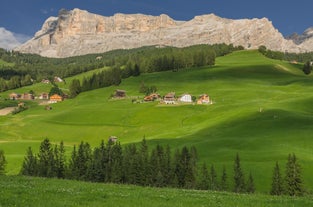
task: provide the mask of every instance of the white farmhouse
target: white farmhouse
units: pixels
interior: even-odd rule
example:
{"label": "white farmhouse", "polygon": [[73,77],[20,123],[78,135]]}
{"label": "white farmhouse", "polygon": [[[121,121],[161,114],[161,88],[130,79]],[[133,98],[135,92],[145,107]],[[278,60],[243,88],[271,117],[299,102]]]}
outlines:
{"label": "white farmhouse", "polygon": [[192,96],[189,94],[183,94],[179,99],[180,102],[190,103],[194,102],[192,100]]}

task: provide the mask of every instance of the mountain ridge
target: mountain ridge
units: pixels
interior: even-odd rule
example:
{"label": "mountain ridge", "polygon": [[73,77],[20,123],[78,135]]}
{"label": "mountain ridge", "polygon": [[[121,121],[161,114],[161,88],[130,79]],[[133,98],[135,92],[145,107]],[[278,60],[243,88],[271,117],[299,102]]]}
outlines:
{"label": "mountain ridge", "polygon": [[256,49],[263,44],[269,49],[278,51],[299,52],[312,51],[313,47],[310,41],[297,44],[291,39],[285,39],[281,33],[273,26],[272,22],[265,18],[242,19],[236,20],[223,18],[212,14],[208,14],[197,16],[188,21],[177,21],[165,14],[157,16],[138,14],[127,14],[117,13],[112,16],[107,17],[91,13],[85,10],[76,9],[69,11],[63,9],[59,12],[58,17],[49,17],[44,23],[41,29],[35,35],[32,39],[14,50],[26,53],[34,53],[49,57],[67,57],[87,54],[92,53],[100,53],[116,49],[128,49],[154,45],[184,47],[199,44],[220,44],[218,43],[232,44],[236,46],[241,45],[247,49]]}

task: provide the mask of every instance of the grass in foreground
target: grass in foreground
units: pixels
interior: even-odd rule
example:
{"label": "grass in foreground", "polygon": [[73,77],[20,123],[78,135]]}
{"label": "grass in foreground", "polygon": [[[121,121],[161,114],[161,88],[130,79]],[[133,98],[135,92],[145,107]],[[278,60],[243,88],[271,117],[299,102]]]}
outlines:
{"label": "grass in foreground", "polygon": [[158,206],[182,207],[203,206],[217,207],[221,206],[226,207],[244,207],[248,206],[261,207],[294,207],[313,206],[313,199],[310,197],[276,197],[256,194],[254,195],[236,194],[230,193],[188,190],[176,189],[167,189],[140,187],[125,185],[101,184],[80,182],[76,181],[37,178],[17,176],[0,176],[0,207],[6,207],[17,206],[26,207],[30,206],[32,207],[43,206],[48,207],[52,206],[55,207],[59,206],[76,207],[82,206],[86,207],[90,206],[94,207],[101,206],[127,207],[136,206],[147,206],[151,207]]}

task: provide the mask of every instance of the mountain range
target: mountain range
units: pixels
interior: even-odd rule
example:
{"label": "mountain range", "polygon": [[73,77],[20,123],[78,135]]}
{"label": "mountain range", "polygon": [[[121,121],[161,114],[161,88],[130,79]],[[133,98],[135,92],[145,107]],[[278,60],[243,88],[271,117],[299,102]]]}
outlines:
{"label": "mountain range", "polygon": [[50,17],[44,23],[41,29],[37,32],[33,38],[14,49],[24,53],[33,53],[49,57],[66,57],[82,55],[92,53],[100,53],[116,49],[128,49],[151,45],[160,46],[167,46],[184,47],[199,44],[216,44],[221,43],[232,44],[236,46],[240,45],[248,49],[256,49],[260,46],[263,45],[272,50],[297,53],[304,52],[313,51],[313,28],[308,29],[301,35],[294,34],[286,38],[279,32],[267,18],[257,19],[243,19],[235,20],[222,18],[212,14],[197,16],[188,21],[177,21],[164,14],[157,16],[138,14],[124,14],[118,13],[113,16],[107,17],[91,13],[85,10],[75,9],[69,11],[61,9],[57,17]]}

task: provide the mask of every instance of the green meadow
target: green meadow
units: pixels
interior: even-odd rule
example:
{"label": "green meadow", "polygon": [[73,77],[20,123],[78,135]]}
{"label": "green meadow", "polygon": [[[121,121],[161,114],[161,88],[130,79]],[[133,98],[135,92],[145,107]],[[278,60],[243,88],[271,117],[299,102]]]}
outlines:
{"label": "green meadow", "polygon": [[233,206],[248,207],[252,206],[259,207],[300,207],[313,205],[312,197],[287,197],[281,196],[277,197],[273,196],[258,194],[247,195],[245,194],[237,194],[222,192],[214,192],[190,190],[158,188],[140,187],[125,185],[87,183],[75,181],[50,179],[24,177],[20,176],[0,176],[0,207],[7,207],[19,206],[24,207],[39,207],[43,206],[48,207],[62,206],[73,207],[98,207],[107,206],[122,207],[126,206],[131,207],[144,206],[155,207],[159,206],[180,207],[206,206],[215,207],[235,207]]}
{"label": "green meadow", "polygon": [[[205,162],[209,165],[214,164],[220,176],[222,172],[222,167],[226,165],[229,181],[232,177],[233,163],[236,153],[240,154],[242,165],[247,176],[250,171],[254,177],[257,193],[268,193],[270,189],[272,171],[277,160],[284,171],[286,161],[289,153],[295,153],[301,163],[305,186],[308,191],[313,191],[313,140],[312,136],[313,128],[313,84],[312,76],[305,76],[301,70],[302,66],[266,58],[256,51],[240,51],[216,59],[216,65],[212,67],[193,68],[174,72],[170,71],[157,73],[144,74],[126,79],[118,86],[104,88],[82,93],[74,99],[67,100],[61,103],[51,105],[52,111],[45,111],[42,105],[31,105],[29,109],[19,114],[0,117],[0,148],[4,150],[8,161],[7,174],[13,175],[18,173],[27,147],[32,146],[37,152],[40,142],[47,137],[54,143],[65,142],[69,154],[73,145],[85,140],[93,146],[98,146],[101,140],[107,140],[110,135],[117,136],[122,145],[140,142],[144,136],[152,146],[158,144],[169,145],[173,148],[180,148],[185,145],[196,147],[200,156],[199,164]],[[187,93],[197,96],[206,92],[213,101],[213,105],[162,105],[157,102],[147,103],[132,103],[132,99],[142,100],[144,95],[139,93],[139,87],[142,82],[149,86],[155,85],[161,95],[174,91],[178,96]],[[15,91],[28,91],[33,89],[37,92],[49,90],[49,86],[41,83]],[[110,95],[117,89],[126,90],[127,98],[120,100],[111,99]],[[66,89],[70,83],[70,78],[60,87]],[[0,96],[5,97],[12,91],[8,91]]]}

